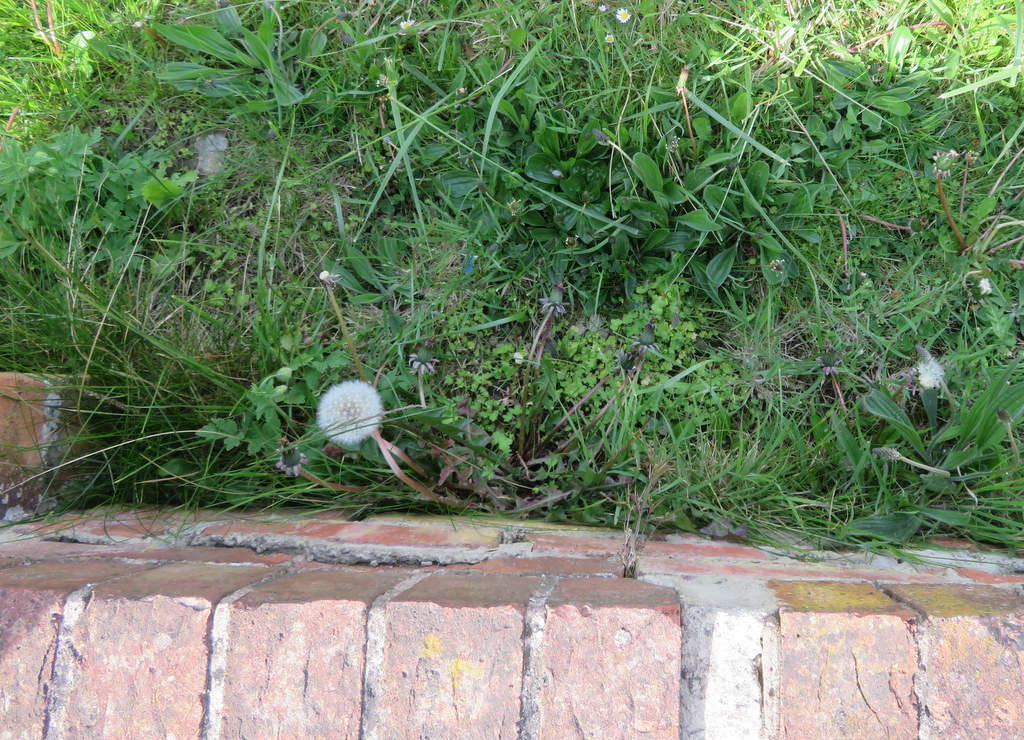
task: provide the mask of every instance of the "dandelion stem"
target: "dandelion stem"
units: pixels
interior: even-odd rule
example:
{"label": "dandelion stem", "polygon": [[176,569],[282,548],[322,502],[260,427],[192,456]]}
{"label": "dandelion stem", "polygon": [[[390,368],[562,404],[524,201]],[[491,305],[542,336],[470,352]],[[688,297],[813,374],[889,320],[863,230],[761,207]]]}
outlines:
{"label": "dandelion stem", "polygon": [[530,363],[536,349],[537,353],[536,365],[540,363],[541,356],[543,352],[543,340],[542,338],[554,312],[555,311],[548,311],[545,316],[536,334],[529,353],[527,357],[527,362]]}
{"label": "dandelion stem", "polygon": [[441,502],[442,498],[422,484],[415,481],[406,474],[400,467],[392,455],[392,450],[397,452],[398,449],[384,439],[378,430],[374,430],[373,435],[386,461],[393,472],[399,479],[418,492],[423,494],[435,502]]}
{"label": "dandelion stem", "polygon": [[347,324],[338,302],[330,285],[328,283],[327,291],[333,308],[357,370],[361,380],[365,382],[369,382],[364,368],[361,362],[352,337],[348,329]]}
{"label": "dandelion stem", "polygon": [[872,222],[877,223],[890,228],[913,233],[912,227],[908,226],[902,226],[870,216],[866,214],[859,214],[859,217]]}
{"label": "dandelion stem", "polygon": [[611,377],[612,373],[608,373],[561,417],[552,428],[538,444],[538,449],[542,449],[550,441],[553,436],[568,420],[576,411],[592,397],[594,393],[602,387],[607,381]]}
{"label": "dandelion stem", "polygon": [[960,246],[960,255],[966,254],[969,248],[953,217],[950,207],[948,203],[941,177],[937,176],[936,179],[939,196],[947,221],[954,233]]}

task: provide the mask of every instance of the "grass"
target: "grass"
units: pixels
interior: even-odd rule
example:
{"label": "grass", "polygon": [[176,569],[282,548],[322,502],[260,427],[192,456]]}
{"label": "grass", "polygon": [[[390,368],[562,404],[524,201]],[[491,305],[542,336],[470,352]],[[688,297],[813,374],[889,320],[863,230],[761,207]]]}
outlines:
{"label": "grass", "polygon": [[[68,507],[115,503],[258,508],[286,505],[347,510],[358,516],[387,509],[500,514],[627,528],[636,538],[659,526],[762,541],[795,536],[824,545],[888,546],[939,533],[1019,547],[1024,516],[1020,455],[1024,373],[1019,366],[1024,298],[1024,194],[1021,2],[924,2],[743,5],[725,0],[680,6],[649,1],[601,10],[596,3],[437,2],[401,4],[117,2],[0,2],[2,149],[0,153],[0,366],[56,377],[87,404],[91,452]],[[376,438],[338,448],[315,423],[318,398],[332,384],[366,375],[389,409]],[[200,139],[218,132],[230,142],[220,171],[198,171]],[[304,460],[295,478],[274,467]]]}

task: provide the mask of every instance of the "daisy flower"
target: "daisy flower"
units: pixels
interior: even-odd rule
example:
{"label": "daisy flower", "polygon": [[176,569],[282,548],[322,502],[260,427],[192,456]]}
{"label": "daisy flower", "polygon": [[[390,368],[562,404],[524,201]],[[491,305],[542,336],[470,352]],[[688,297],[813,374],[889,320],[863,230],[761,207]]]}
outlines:
{"label": "daisy flower", "polygon": [[628,22],[632,17],[631,12],[627,9],[623,8],[619,8],[615,13],[615,17],[620,23],[624,24]]}
{"label": "daisy flower", "polygon": [[604,39],[605,43],[610,44],[614,43],[615,38],[613,34],[609,33],[604,37]]}
{"label": "daisy flower", "polygon": [[416,21],[411,19],[401,21],[399,24],[400,28],[402,31],[408,30],[416,25]]}

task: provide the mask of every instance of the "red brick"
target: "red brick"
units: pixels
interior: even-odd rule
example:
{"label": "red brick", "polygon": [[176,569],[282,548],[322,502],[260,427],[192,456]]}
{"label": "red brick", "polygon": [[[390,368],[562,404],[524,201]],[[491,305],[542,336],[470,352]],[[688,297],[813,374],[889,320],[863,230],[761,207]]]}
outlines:
{"label": "red brick", "polygon": [[40,503],[40,497],[49,482],[43,477],[34,477],[47,469],[45,422],[55,412],[46,409],[47,395],[51,392],[46,382],[14,373],[0,373],[0,520],[16,520],[32,514]]}
{"label": "red brick", "polygon": [[133,509],[127,510],[101,508],[84,513],[71,513],[32,524],[32,533],[38,536],[59,533],[69,536],[84,535],[110,538],[114,540],[132,540],[171,536],[198,520],[196,514],[180,510]]}
{"label": "red brick", "polygon": [[33,539],[23,539],[0,544],[0,556],[35,560],[62,559],[97,557],[104,559],[138,557],[145,547],[141,542],[115,546],[94,545]]}
{"label": "red brick", "polygon": [[527,575],[599,576],[620,577],[623,569],[621,562],[591,558],[548,557],[504,558],[494,558],[469,566],[453,566],[457,568],[480,572],[498,574]]}
{"label": "red brick", "polygon": [[91,583],[137,571],[141,567],[112,562],[104,563],[51,563],[20,566],[0,571],[0,701],[3,707],[0,737],[41,737],[50,685],[57,632],[64,602],[68,594]]}
{"label": "red brick", "polygon": [[217,522],[206,527],[203,534],[222,535],[249,533],[293,535],[349,543],[412,546],[466,546],[493,547],[498,544],[496,530],[467,526],[458,528],[447,522],[434,524],[402,525],[368,522],[328,521],[301,518],[289,519]]}
{"label": "red brick", "polygon": [[918,681],[918,692],[925,709],[923,724],[933,740],[953,740],[957,738],[982,738],[986,740],[1019,739],[1024,721],[1024,705],[1020,700],[1020,690],[1024,683],[1024,601],[1010,591],[984,585],[899,585],[888,589],[897,597],[905,600],[927,616],[921,628],[921,651],[924,670]]}
{"label": "red brick", "polygon": [[355,571],[306,572],[263,584],[231,605],[224,691],[223,737],[359,738],[360,727],[367,611],[372,601],[407,576],[401,572]]}
{"label": "red brick", "polygon": [[379,708],[383,738],[517,738],[524,653],[523,641],[525,606],[541,580],[533,577],[434,574],[402,593],[385,606],[385,639],[382,671],[384,691]]}
{"label": "red brick", "polygon": [[197,737],[200,731],[208,668],[208,622],[213,605],[223,596],[268,574],[265,568],[178,564],[154,568],[116,581],[95,586],[92,597],[72,631],[71,641],[77,660],[76,676],[72,676],[62,734],[67,737]]}
{"label": "red brick", "polygon": [[780,715],[782,738],[864,738],[912,739],[918,736],[917,704],[913,684],[918,658],[912,613],[866,583],[816,581],[812,582],[771,582],[780,602]]}
{"label": "red brick", "polygon": [[972,568],[961,568],[956,571],[962,576],[973,580],[983,584],[993,585],[1002,584],[1024,584],[1024,574],[1003,574],[993,573],[978,569]]}
{"label": "red brick", "polygon": [[557,740],[576,738],[679,738],[679,704],[681,660],[680,605],[676,591],[628,579],[566,579],[559,582],[547,601],[543,646],[542,737]]}
{"label": "red brick", "polygon": [[639,572],[644,573],[675,573],[689,575],[750,576],[768,579],[877,581],[918,583],[923,582],[942,583],[945,578],[945,570],[940,568],[920,568],[914,572],[881,571],[864,568],[842,568],[834,564],[809,562],[801,563],[781,561],[748,561],[695,557],[686,557],[684,551],[676,554],[652,556],[642,553],[639,560]]}

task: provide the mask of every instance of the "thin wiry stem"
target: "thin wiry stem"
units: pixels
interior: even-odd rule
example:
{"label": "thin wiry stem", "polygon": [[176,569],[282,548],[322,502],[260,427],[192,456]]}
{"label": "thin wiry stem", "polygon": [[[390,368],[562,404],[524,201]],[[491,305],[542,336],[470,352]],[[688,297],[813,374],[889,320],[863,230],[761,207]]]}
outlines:
{"label": "thin wiry stem", "polygon": [[353,339],[348,329],[347,324],[339,304],[329,283],[328,282],[327,289],[328,295],[345,339],[357,370],[361,380],[365,382],[369,382],[364,368],[361,362]]}

